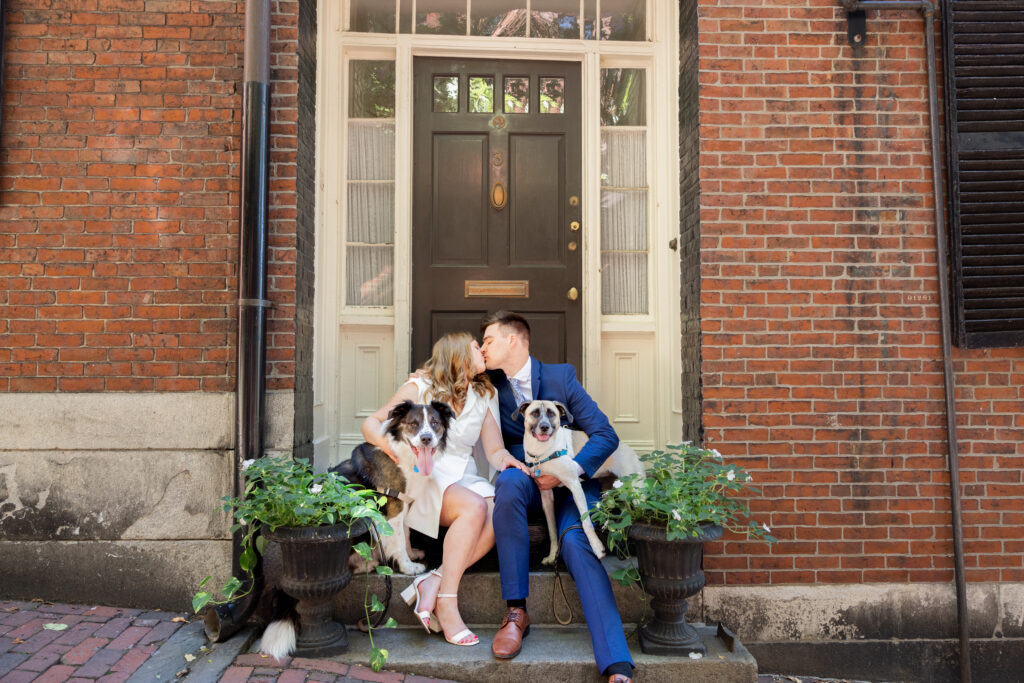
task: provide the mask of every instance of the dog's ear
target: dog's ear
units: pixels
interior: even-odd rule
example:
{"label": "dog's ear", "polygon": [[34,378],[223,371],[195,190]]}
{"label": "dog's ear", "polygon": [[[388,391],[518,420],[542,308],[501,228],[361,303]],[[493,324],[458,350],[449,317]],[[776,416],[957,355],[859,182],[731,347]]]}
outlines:
{"label": "dog's ear", "polygon": [[573,423],[573,416],[565,405],[557,401],[552,402],[557,406],[558,410],[568,423]]}
{"label": "dog's ear", "polygon": [[392,423],[396,423],[404,419],[410,412],[414,404],[411,400],[404,400],[393,407],[389,413],[388,418]]}
{"label": "dog's ear", "polygon": [[532,401],[525,401],[518,406],[511,416],[512,420],[517,420],[523,413]]}
{"label": "dog's ear", "polygon": [[432,401],[430,405],[438,414],[441,419],[445,429],[449,427],[451,421],[455,419],[455,414],[449,404],[439,401]]}

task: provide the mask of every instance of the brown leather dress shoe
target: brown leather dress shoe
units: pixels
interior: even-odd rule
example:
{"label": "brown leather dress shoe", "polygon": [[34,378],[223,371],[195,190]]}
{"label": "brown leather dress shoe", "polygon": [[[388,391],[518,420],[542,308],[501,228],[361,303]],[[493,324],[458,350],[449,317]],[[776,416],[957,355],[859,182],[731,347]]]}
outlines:
{"label": "brown leather dress shoe", "polygon": [[522,647],[522,639],[529,634],[529,618],[525,609],[517,607],[509,607],[506,611],[500,627],[493,640],[492,647],[492,652],[497,659],[511,659],[518,655]]}

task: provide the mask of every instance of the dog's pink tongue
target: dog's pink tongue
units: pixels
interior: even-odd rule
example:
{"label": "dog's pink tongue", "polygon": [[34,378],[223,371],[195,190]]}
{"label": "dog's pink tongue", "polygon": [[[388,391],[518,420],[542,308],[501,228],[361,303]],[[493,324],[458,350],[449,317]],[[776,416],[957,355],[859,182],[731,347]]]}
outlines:
{"label": "dog's pink tongue", "polygon": [[431,474],[433,466],[433,449],[431,448],[422,447],[414,449],[416,454],[416,462],[419,473],[425,476],[429,476]]}

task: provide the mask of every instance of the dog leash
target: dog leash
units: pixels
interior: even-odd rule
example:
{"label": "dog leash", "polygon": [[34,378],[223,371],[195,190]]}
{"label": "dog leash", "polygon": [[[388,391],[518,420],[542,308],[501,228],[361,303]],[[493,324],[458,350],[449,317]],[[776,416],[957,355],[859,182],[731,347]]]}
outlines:
{"label": "dog leash", "polygon": [[[573,611],[565,593],[560,574],[558,562],[556,556],[554,584],[552,591],[552,611],[559,624],[564,626],[569,625],[572,621],[574,616]],[[569,615],[565,621],[559,616],[556,604],[556,600],[555,585],[561,593],[563,601],[568,609]],[[576,523],[565,528],[559,536],[558,543],[558,554],[561,556],[562,540],[567,532],[575,528],[582,530],[581,523]]]}

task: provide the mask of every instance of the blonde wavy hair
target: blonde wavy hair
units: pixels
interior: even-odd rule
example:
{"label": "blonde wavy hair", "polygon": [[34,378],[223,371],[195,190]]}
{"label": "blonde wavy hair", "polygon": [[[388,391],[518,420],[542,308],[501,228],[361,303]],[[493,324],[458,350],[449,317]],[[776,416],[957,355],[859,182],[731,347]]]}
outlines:
{"label": "blonde wavy hair", "polygon": [[444,335],[433,346],[431,357],[421,369],[421,374],[430,380],[431,386],[426,395],[431,399],[444,402],[461,408],[465,406],[469,385],[473,386],[477,394],[486,399],[492,396],[496,391],[485,373],[474,375],[473,360],[471,348],[473,337],[467,332],[456,332]]}

